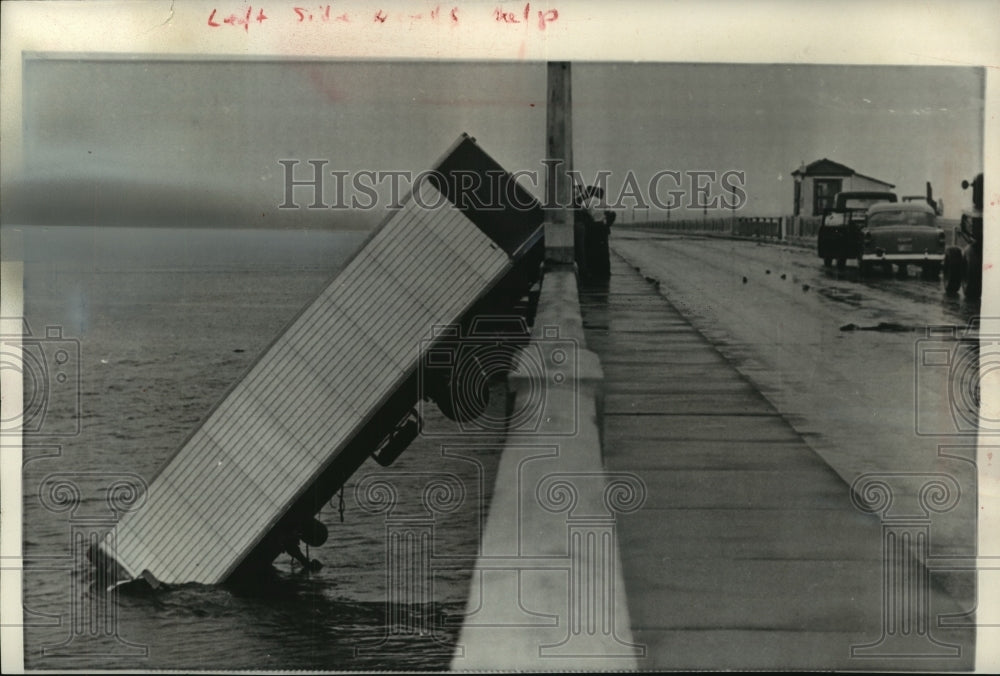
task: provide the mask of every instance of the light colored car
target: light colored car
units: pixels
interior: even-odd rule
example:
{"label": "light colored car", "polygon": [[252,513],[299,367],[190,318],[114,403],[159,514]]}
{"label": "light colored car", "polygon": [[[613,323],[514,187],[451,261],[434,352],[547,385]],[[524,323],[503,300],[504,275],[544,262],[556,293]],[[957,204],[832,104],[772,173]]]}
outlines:
{"label": "light colored car", "polygon": [[873,265],[880,264],[891,270],[893,264],[898,266],[900,275],[905,276],[909,264],[920,265],[925,279],[938,279],[945,254],[945,233],[937,224],[935,211],[927,203],[909,202],[875,204],[868,209],[862,236],[862,249],[859,261],[862,272],[869,272]]}

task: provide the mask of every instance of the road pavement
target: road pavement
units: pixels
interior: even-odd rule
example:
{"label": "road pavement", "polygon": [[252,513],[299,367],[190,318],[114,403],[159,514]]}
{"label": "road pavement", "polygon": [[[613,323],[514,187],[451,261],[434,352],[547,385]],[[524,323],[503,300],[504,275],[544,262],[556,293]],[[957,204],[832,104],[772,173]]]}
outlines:
{"label": "road pavement", "polygon": [[[976,438],[969,420],[974,414],[975,333],[966,331],[978,308],[943,293],[941,282],[922,281],[914,269],[907,280],[878,274],[861,280],[854,265],[843,271],[826,267],[810,250],[770,244],[621,230],[615,233],[612,247],[643,275],[656,280],[661,293],[755,386],[802,437],[850,486],[863,474],[945,474],[956,481],[963,497],[956,507],[935,516],[930,553],[943,556],[972,556],[976,551]],[[920,490],[921,480],[908,481],[901,477],[903,490]]]}
{"label": "road pavement", "polygon": [[[933,584],[917,560],[966,561],[974,543],[975,476],[960,449],[947,456],[916,432],[912,403],[889,389],[933,390],[936,384],[917,381],[912,359],[920,331],[886,328],[886,325],[918,326],[918,298],[899,303],[907,310],[880,316],[876,304],[893,300],[876,288],[865,293],[876,298],[866,307],[865,294],[845,290],[856,281],[809,269],[817,263],[777,247],[756,247],[745,243],[617,233],[610,288],[591,288],[580,293],[588,344],[600,356],[605,373],[604,462],[610,472],[634,473],[646,483],[646,504],[639,511],[620,516],[618,530],[634,639],[646,648],[639,668],[806,668],[806,669],[967,669],[972,664],[971,610],[974,592],[969,574],[954,574],[943,583],[940,569]],[[878,459],[839,444],[867,433],[875,440],[867,445],[888,444]],[[905,439],[874,431],[868,417],[885,419]],[[857,305],[842,315],[836,294],[858,293]],[[855,336],[888,336],[885,346],[878,341],[852,346],[849,340]],[[935,407],[925,422],[931,427],[952,419]],[[933,320],[954,326],[959,317],[945,309]],[[931,505],[921,519],[898,508]],[[952,628],[925,622],[949,612]],[[808,300],[798,301],[778,281],[804,295]],[[961,341],[944,342],[949,350],[961,349]]]}

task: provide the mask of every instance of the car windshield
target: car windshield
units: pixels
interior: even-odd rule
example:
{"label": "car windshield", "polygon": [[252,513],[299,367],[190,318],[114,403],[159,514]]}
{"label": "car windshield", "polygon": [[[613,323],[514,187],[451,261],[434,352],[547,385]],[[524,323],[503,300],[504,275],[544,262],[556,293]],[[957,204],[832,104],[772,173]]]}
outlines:
{"label": "car windshield", "polygon": [[899,211],[882,211],[871,214],[868,218],[868,226],[873,227],[902,225],[915,226],[934,226],[934,216],[929,213],[918,211],[911,211],[901,210]]}

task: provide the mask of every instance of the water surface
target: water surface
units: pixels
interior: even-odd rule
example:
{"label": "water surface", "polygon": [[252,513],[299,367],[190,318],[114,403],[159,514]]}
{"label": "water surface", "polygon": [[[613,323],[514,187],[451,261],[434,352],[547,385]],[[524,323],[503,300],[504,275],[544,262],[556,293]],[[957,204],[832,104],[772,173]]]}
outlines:
{"label": "water surface", "polygon": [[[467,435],[430,408],[422,437],[389,469],[367,461],[344,490],[344,522],[336,499],[318,514],[330,530],[330,542],[308,553],[325,564],[319,572],[308,574],[284,555],[276,561],[274,574],[250,590],[187,585],[157,592],[120,590],[114,626],[94,637],[74,636],[74,613],[90,612],[109,598],[93,588],[90,566],[74,558],[73,535],[92,533],[110,518],[105,487],[123,474],[149,480],[222,395],[301,308],[319,292],[367,235],[362,232],[138,228],[39,227],[23,229],[25,318],[43,351],[57,341],[78,353],[79,399],[71,396],[75,378],[46,401],[44,430],[64,433],[78,420],[79,434],[26,437],[24,470],[25,666],[32,669],[445,669],[454,650],[501,442],[497,435]],[[430,534],[430,548],[400,562],[387,544],[405,531]],[[80,503],[58,512],[46,488],[61,477],[78,486]],[[396,494],[391,511],[377,511],[362,489],[383,478]],[[490,415],[499,416],[503,397],[496,390]],[[58,327],[62,337],[41,340],[48,327]],[[401,598],[399,579],[408,580]],[[446,492],[446,505],[434,501]]]}

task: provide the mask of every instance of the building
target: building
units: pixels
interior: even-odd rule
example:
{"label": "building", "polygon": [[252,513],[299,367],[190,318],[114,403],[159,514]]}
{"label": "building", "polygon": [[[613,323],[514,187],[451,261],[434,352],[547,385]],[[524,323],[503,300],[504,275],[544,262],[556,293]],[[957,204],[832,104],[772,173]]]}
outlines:
{"label": "building", "polygon": [[861,174],[842,164],[824,158],[803,166],[791,173],[794,179],[794,215],[802,217],[822,216],[825,209],[832,206],[834,196],[840,191],[892,191],[894,184]]}

